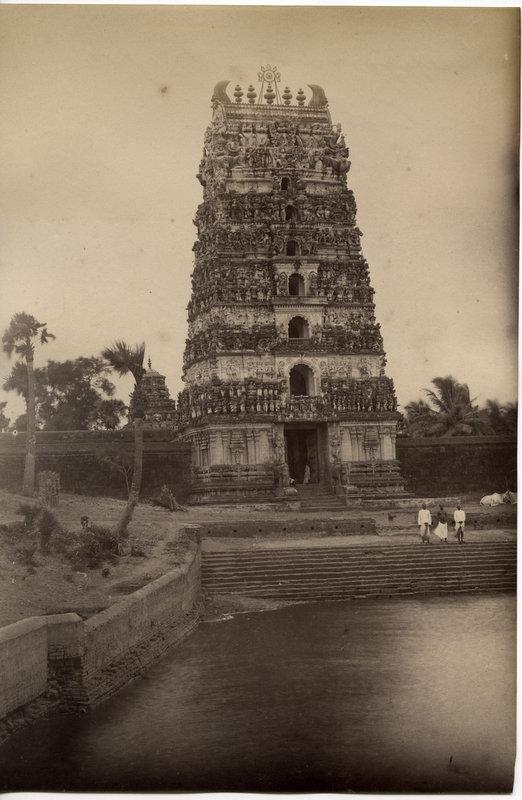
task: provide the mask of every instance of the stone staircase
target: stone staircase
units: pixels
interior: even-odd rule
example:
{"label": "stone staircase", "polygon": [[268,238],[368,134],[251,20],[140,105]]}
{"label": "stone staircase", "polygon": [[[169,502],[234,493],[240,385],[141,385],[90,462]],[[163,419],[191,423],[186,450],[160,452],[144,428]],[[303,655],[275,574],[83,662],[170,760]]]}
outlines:
{"label": "stone staircase", "polygon": [[307,512],[332,512],[346,510],[346,505],[342,498],[332,493],[323,484],[309,484],[305,485],[297,485],[296,487],[301,506],[300,510]]}
{"label": "stone staircase", "polygon": [[470,542],[460,545],[456,543],[423,545],[419,542],[408,544],[384,544],[337,546],[313,546],[306,548],[281,548],[204,552],[202,564],[202,586],[209,595],[235,593],[262,598],[276,598],[290,600],[338,600],[357,597],[403,595],[431,593],[510,591],[516,588],[516,543],[504,542]]}

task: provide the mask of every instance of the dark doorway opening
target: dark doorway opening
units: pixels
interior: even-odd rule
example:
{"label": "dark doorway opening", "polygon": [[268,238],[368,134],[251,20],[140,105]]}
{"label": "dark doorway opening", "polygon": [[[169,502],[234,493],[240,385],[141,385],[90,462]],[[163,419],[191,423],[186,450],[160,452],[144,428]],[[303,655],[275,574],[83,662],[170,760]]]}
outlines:
{"label": "dark doorway opening", "polygon": [[290,296],[305,296],[305,285],[304,280],[302,275],[298,273],[294,273],[290,275],[288,285],[288,292]]}
{"label": "dark doorway opening", "polygon": [[290,372],[290,394],[293,396],[310,396],[314,394],[313,374],[310,366],[299,364],[293,367]]}
{"label": "dark doorway opening", "polygon": [[290,477],[294,479],[296,484],[311,483],[319,483],[318,433],[317,428],[287,428],[285,432],[287,459]]}
{"label": "dark doorway opening", "polygon": [[289,322],[288,327],[288,336],[292,339],[296,338],[301,339],[309,339],[309,327],[307,321],[302,316],[297,316],[292,318]]}

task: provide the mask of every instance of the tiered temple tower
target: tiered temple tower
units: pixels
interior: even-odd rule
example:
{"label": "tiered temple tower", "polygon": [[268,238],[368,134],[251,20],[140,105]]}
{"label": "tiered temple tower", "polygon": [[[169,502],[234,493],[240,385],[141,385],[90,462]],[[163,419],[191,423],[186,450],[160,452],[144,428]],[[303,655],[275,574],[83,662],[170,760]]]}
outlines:
{"label": "tiered temple tower", "polygon": [[[144,409],[144,424],[146,428],[171,428],[175,426],[177,420],[175,401],[170,398],[165,376],[152,369],[151,361],[149,357],[148,367],[143,376],[141,386],[141,396]],[[132,419],[136,400],[131,395],[130,410],[130,418]]]}
{"label": "tiered temple tower", "polygon": [[194,221],[198,229],[191,299],[188,308],[189,330],[184,357],[184,389],[179,398],[178,415],[182,436],[193,441],[193,502],[221,499],[253,499],[289,492],[289,487],[310,481],[337,493],[358,496],[385,496],[404,491],[394,450],[398,416],[393,382],[386,374],[382,337],[376,319],[367,263],[362,254],[354,195],[347,185],[349,154],[340,125],[333,126],[323,89],[311,84],[308,99],[300,88],[294,100],[288,87],[280,95],[278,70],[269,66],[259,72],[260,92],[249,86],[246,94],[236,85],[232,101],[227,92],[227,80],[217,84],[212,99],[213,117],[204,139],[204,152],[198,177],[205,191]]}

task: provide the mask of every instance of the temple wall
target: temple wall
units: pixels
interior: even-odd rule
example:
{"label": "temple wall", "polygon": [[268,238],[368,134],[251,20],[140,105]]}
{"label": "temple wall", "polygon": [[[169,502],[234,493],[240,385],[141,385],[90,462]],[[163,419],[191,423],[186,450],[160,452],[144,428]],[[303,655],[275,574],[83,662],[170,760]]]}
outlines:
{"label": "temple wall", "polygon": [[252,465],[268,463],[272,457],[272,447],[271,440],[273,428],[272,424],[252,426],[234,424],[229,426],[214,426],[187,432],[186,439],[192,444],[192,464],[197,467],[205,467],[213,465]]}
{"label": "temple wall", "polygon": [[341,442],[340,457],[343,462],[360,461],[371,461],[371,455],[369,450],[365,445],[367,432],[373,432],[376,437],[376,444],[373,455],[375,459],[386,461],[396,459],[396,450],[395,446],[396,424],[386,425],[381,422],[377,423],[371,422],[357,422],[355,423],[340,423],[340,430]]}
{"label": "temple wall", "polygon": [[[126,464],[132,464],[134,444],[133,430],[128,429],[117,431],[59,431],[37,432],[37,471],[48,470],[59,472],[61,490],[75,493],[127,498],[127,491],[123,475],[106,461],[113,456],[124,456]],[[185,498],[189,488],[191,452],[190,444],[179,441],[173,429],[144,430],[144,445],[143,474],[141,496],[145,498],[155,495],[166,482],[178,498]],[[21,433],[16,437],[5,433],[0,435],[0,487],[18,490],[22,483],[25,449],[25,434]]]}
{"label": "temple wall", "polygon": [[[381,424],[380,455],[385,460],[397,459],[410,491],[419,495],[443,495],[467,491],[503,491],[507,488],[516,490],[516,438],[495,436],[409,439],[398,435],[395,445],[392,427]],[[132,455],[133,443],[132,431],[99,432],[77,431],[73,432],[38,432],[37,437],[37,469],[51,469],[59,472],[62,490],[88,494],[125,497],[125,489],[121,477],[110,472],[99,460],[100,456],[115,453]],[[162,429],[145,433],[143,497],[147,497],[167,481],[181,497],[187,492],[190,478],[191,443],[177,441],[172,430]],[[21,488],[25,447],[23,433],[15,438],[7,434],[0,434],[0,486],[14,490]],[[245,461],[253,457],[265,464],[270,460],[273,448],[271,433],[277,426],[268,424],[256,426],[243,426]],[[339,423],[340,457],[343,462],[367,461],[369,455],[364,450],[360,424]],[[247,438],[248,430],[260,438]]]}
{"label": "temple wall", "polygon": [[397,439],[397,456],[408,489],[416,495],[436,495],[442,496],[460,493],[478,491],[486,493],[510,491],[516,491],[517,471],[517,442],[515,437],[501,436],[468,436],[445,438],[426,437],[418,438],[399,437]]}

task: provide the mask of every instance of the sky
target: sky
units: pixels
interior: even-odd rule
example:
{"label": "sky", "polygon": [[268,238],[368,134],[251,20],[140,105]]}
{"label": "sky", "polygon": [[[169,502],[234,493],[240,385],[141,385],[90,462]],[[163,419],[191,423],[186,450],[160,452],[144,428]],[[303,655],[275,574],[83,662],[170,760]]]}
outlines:
{"label": "sky", "polygon": [[[388,363],[400,405],[419,398],[434,376],[451,374],[468,385],[479,404],[492,397],[504,403],[516,399],[518,228],[518,9],[356,7],[10,6],[0,6],[0,282],[0,327],[3,332],[14,312],[23,310],[46,322],[57,339],[37,353],[36,364],[97,354],[116,338],[145,342],[154,367],[165,375],[173,398],[182,387],[181,373],[196,228],[191,224],[203,191],[196,179],[214,84],[226,78],[245,87],[255,83],[260,65],[277,64],[282,82],[295,92],[311,83],[324,86],[334,123],[341,122],[353,163],[347,180],[356,197],[364,254],[368,262]],[[0,393],[12,418],[24,409],[12,394]],[[127,402],[132,382],[119,379],[118,394]],[[0,378],[9,374],[10,362],[0,353]]]}

